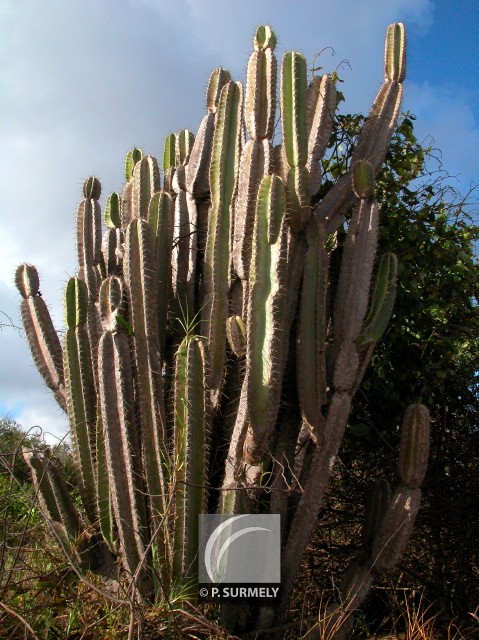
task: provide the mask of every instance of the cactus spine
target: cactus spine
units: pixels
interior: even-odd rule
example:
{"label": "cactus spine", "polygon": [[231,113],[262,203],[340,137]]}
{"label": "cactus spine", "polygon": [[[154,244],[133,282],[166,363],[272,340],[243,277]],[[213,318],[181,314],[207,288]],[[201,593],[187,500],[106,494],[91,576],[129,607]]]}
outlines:
{"label": "cactus spine", "polygon": [[[353,153],[351,169],[325,194],[321,194],[321,166],[333,128],[337,97],[334,79],[326,74],[307,83],[307,60],[295,51],[284,54],[281,69],[280,101],[283,141],[273,149],[277,87],[276,36],[269,26],[257,28],[249,61],[245,91],[221,66],[212,72],[207,86],[206,113],[195,136],[186,129],[168,136],[163,149],[162,176],[156,159],[133,147],[126,156],[124,189],[107,197],[105,213],[106,232],[101,240],[100,182],[94,176],[86,179],[77,215],[78,274],[68,282],[65,299],[67,331],[62,349],[39,291],[39,276],[32,265],[20,265],[16,274],[25,328],[36,365],[61,406],[69,412],[79,485],[93,536],[104,540],[135,583],[141,599],[151,599],[176,578],[185,583],[196,580],[198,516],[208,508],[228,514],[267,508],[282,515],[283,600],[274,615],[280,619],[314,525],[356,393],[372,354],[392,315],[398,259],[388,252],[376,263],[380,209],[374,193],[375,177],[383,161],[400,106],[405,69],[405,35],[402,23],[388,27],[385,52],[385,77]],[[344,613],[360,605],[375,574],[395,564],[411,532],[427,462],[428,414],[421,404],[407,410],[400,456],[401,483],[391,499],[384,483],[377,484],[369,504],[362,552],[346,575],[342,588]],[[85,528],[68,499],[53,467],[37,454],[27,456],[43,501],[45,514],[70,539]],[[338,281],[331,277],[332,256],[341,262]],[[304,489],[300,496],[289,490],[294,476]]]}

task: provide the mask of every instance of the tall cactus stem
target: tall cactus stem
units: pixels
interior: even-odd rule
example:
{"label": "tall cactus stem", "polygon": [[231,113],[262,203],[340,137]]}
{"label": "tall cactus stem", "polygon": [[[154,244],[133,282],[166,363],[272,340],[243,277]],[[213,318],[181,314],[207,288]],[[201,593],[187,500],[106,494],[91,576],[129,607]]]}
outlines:
{"label": "tall cactus stem", "polygon": [[160,189],[160,172],[156,158],[152,156],[143,156],[135,165],[133,171],[132,214],[134,218],[140,218],[146,220],[148,217],[148,209],[152,195]]}
{"label": "tall cactus stem", "polygon": [[107,197],[105,205],[104,217],[105,223],[108,228],[113,229],[120,228],[122,219],[121,208],[121,199],[118,193],[114,192]]}
{"label": "tall cactus stem", "polygon": [[96,504],[96,480],[95,476],[96,452],[96,399],[89,341],[85,326],[87,315],[88,295],[85,283],[78,278],[69,278],[65,292],[65,310],[67,329],[64,339],[63,352],[68,411],[69,416],[74,460],[79,475],[80,487],[88,517],[92,523],[96,522],[97,513]]}
{"label": "tall cactus stem", "polygon": [[[140,451],[135,415],[135,407],[133,391],[133,377],[130,356],[130,348],[125,335],[120,332],[105,331],[99,345],[100,398],[102,421],[104,430],[105,448],[113,507],[125,565],[130,574],[134,575],[145,552],[147,524],[144,490],[141,480]],[[140,592],[144,598],[151,594],[151,581],[143,574],[139,584]]]}
{"label": "tall cactus stem", "polygon": [[424,405],[418,404],[412,404],[406,411],[403,421],[401,443],[399,458],[399,466],[402,482],[411,489],[416,489],[421,486],[426,472],[429,452],[430,430],[430,422],[429,411]]}
{"label": "tall cactus stem", "polygon": [[326,151],[332,133],[337,102],[337,92],[334,82],[327,74],[321,77],[314,77],[308,88],[307,97],[308,155],[306,166],[310,174],[310,189],[312,194],[316,194],[321,184],[321,166],[320,162]]}
{"label": "tall cactus stem", "polygon": [[34,484],[41,498],[44,509],[52,520],[62,524],[71,544],[77,540],[81,532],[82,528],[79,516],[69,494],[68,490],[59,470],[51,458],[43,452],[37,451],[30,452],[24,449],[23,456],[33,471]]}
{"label": "tall cactus stem", "polygon": [[283,122],[283,136],[287,159],[290,167],[304,167],[307,161],[308,153],[307,125],[306,118],[307,72],[305,57],[298,53],[293,51],[284,55],[281,72],[281,110]]}
{"label": "tall cactus stem", "polygon": [[127,152],[125,159],[124,169],[125,179],[128,181],[132,180],[134,167],[139,160],[144,156],[142,150],[136,147],[134,147]]}
{"label": "tall cactus stem", "polygon": [[209,214],[207,242],[204,267],[204,287],[205,303],[203,315],[204,325],[203,331],[208,340],[208,354],[207,385],[211,391],[211,407],[217,406],[224,373],[224,364],[226,352],[226,322],[228,315],[228,302],[229,250],[231,227],[231,208],[236,188],[240,150],[242,90],[240,84],[230,82],[223,87],[219,102],[210,170],[210,185],[212,202]]}
{"label": "tall cactus stem", "polygon": [[231,76],[228,70],[221,67],[218,67],[211,72],[208,83],[206,95],[206,105],[209,112],[216,113],[219,103],[221,94],[223,87],[231,81]]}
{"label": "tall cactus stem", "polygon": [[390,505],[384,517],[374,541],[372,553],[374,571],[379,574],[394,567],[401,555],[411,535],[415,520],[420,506],[421,492],[419,488],[411,489],[401,484],[392,497]]}
{"label": "tall cactus stem", "polygon": [[18,267],[16,272],[15,281],[22,298],[20,309],[23,324],[33,359],[46,385],[52,390],[59,405],[63,410],[67,411],[64,376],[63,359],[60,341],[52,322],[47,306],[39,293],[40,282],[37,270],[33,265],[23,264]]}
{"label": "tall cactus stem", "polygon": [[153,238],[150,226],[146,220],[137,218],[132,221],[128,227],[126,236],[124,264],[124,277],[129,302],[130,318],[134,334],[135,367],[138,384],[138,398],[141,428],[142,453],[148,490],[151,498],[151,509],[154,522],[158,522],[165,512],[166,488],[164,476],[166,463],[166,424],[161,367],[159,354],[157,288]]}
{"label": "tall cactus stem", "polygon": [[171,261],[173,237],[173,204],[171,195],[165,191],[158,191],[150,199],[148,221],[152,230],[157,278],[158,327],[158,334],[160,354],[164,351],[167,330],[168,314],[168,300],[172,298],[171,275]]}
{"label": "tall cactus stem", "polygon": [[249,60],[247,74],[247,79],[245,95],[245,120],[248,133],[253,139],[261,139],[266,138],[271,139],[275,122],[277,65],[276,58],[271,48],[267,47],[253,52]]}
{"label": "tall cactus stem", "polygon": [[[281,386],[281,369],[283,342],[283,321],[285,309],[286,259],[287,228],[285,222],[285,197],[283,181],[277,176],[273,175],[264,177],[260,185],[258,197],[249,285],[247,364],[249,385],[248,390],[248,414],[252,425],[254,449],[258,443],[260,452],[275,422],[278,409]],[[258,455],[251,450],[250,455],[254,457]]]}
{"label": "tall cactus stem", "polygon": [[274,165],[273,150],[269,140],[249,140],[242,151],[238,182],[238,192],[235,200],[233,246],[232,250],[234,270],[242,280],[247,280],[249,271],[252,247],[252,239],[256,209],[256,204],[259,185],[264,176],[273,173]]}
{"label": "tall cactus stem", "polygon": [[175,133],[171,133],[166,137],[164,145],[162,166],[165,173],[176,166],[175,158],[176,142],[176,137]]}
{"label": "tall cactus stem", "polygon": [[189,582],[197,577],[198,530],[198,515],[204,512],[206,504],[206,446],[207,442],[205,400],[206,393],[204,375],[205,356],[202,342],[197,338],[187,336],[180,345],[176,359],[175,386],[175,489],[176,493],[175,504],[176,508],[175,519],[173,571],[176,575],[183,575]]}
{"label": "tall cactus stem", "polygon": [[187,129],[185,129],[176,134],[175,143],[175,161],[176,165],[185,165],[188,163],[190,155],[191,154],[195,139],[195,137],[193,133]]}
{"label": "tall cactus stem", "polygon": [[297,343],[297,370],[298,390],[303,417],[313,428],[318,429],[322,416],[322,407],[327,401],[326,358],[326,320],[327,316],[326,309],[328,285],[329,257],[326,248],[326,234],[323,226],[312,219],[306,230],[308,245],[305,261],[300,308],[300,316]]}

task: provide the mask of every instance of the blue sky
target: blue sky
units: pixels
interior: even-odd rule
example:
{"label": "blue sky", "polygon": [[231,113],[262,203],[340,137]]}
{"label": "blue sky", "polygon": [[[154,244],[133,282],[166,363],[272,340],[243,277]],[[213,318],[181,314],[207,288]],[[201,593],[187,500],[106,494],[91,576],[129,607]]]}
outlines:
{"label": "blue sky", "polygon": [[[403,106],[417,115],[416,130],[420,139],[431,140],[441,150],[444,168],[457,178],[456,186],[465,193],[471,183],[479,181],[479,99],[478,76],[479,44],[479,2],[475,0],[337,0],[333,3],[322,0],[234,0],[0,0],[2,39],[0,43],[0,133],[2,141],[0,199],[0,309],[18,325],[18,295],[12,283],[16,265],[26,260],[38,266],[42,280],[41,291],[51,310],[56,326],[62,331],[62,291],[67,278],[75,272],[74,218],[83,178],[93,173],[102,180],[105,195],[122,187],[122,166],[125,152],[134,144],[159,157],[167,133],[187,127],[195,131],[204,112],[204,91],[210,70],[220,64],[229,69],[235,78],[243,80],[255,26],[270,23],[278,35],[278,57],[291,48],[303,52],[309,60],[324,47],[333,47],[336,55],[324,50],[319,63],[330,73],[345,58],[351,66],[340,67],[346,99],[343,110],[366,113],[383,77],[383,38],[388,23],[403,20],[408,31],[408,69]],[[32,363],[26,343],[16,330],[6,327],[0,330],[0,414],[10,413],[27,429],[38,423],[47,433],[64,434],[68,429],[66,418],[56,407]]]}

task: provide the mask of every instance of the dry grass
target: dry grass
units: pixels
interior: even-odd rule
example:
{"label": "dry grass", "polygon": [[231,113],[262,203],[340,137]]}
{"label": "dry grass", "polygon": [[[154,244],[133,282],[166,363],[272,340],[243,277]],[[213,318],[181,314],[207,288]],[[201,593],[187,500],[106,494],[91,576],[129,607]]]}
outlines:
{"label": "dry grass", "polygon": [[[226,640],[233,637],[216,625],[217,610],[211,605],[198,608],[189,603],[185,592],[174,590],[152,607],[140,606],[131,602],[131,581],[124,575],[115,592],[106,590],[104,582],[92,573],[80,573],[74,562],[69,562],[55,543],[38,511],[31,483],[14,478],[12,471],[17,461],[15,450],[0,457],[0,637],[6,640],[110,640],[209,639]],[[395,596],[389,598],[390,616],[386,624],[373,624],[376,634],[370,631],[364,617],[357,614],[354,630],[343,637],[365,640],[472,640],[479,637],[479,608],[469,614],[470,625],[443,622],[436,609],[422,597],[417,598],[395,585],[389,590]],[[299,588],[291,606],[289,623],[274,632],[279,636],[293,640],[307,637],[307,631],[315,630],[309,637],[321,640],[333,640],[336,631],[344,628],[346,621],[341,612],[328,605],[327,596],[333,601],[335,592],[333,576],[345,559],[318,546],[299,583]],[[327,555],[338,560],[327,573],[330,587],[317,581],[316,564],[324,566]],[[244,636],[257,640],[276,637],[273,632]],[[345,532],[345,540],[333,540],[343,548],[348,536]],[[392,629],[394,633],[385,634],[385,629]]]}

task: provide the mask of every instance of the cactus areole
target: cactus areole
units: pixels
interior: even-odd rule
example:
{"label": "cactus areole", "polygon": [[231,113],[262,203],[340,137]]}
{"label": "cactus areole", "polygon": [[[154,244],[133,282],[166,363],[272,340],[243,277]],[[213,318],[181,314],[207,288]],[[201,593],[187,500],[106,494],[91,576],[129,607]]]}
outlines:
{"label": "cactus areole", "polygon": [[[281,595],[269,608],[250,613],[258,626],[278,623],[285,608],[303,555],[315,525],[324,492],[347,422],[353,397],[393,311],[398,260],[393,253],[377,256],[380,207],[374,196],[374,178],[382,163],[399,113],[405,69],[405,32],[402,23],[388,27],[385,50],[385,78],[357,141],[351,169],[318,201],[323,159],[334,124],[337,99],[334,78],[326,75],[308,80],[306,59],[295,50],[284,55],[279,72],[275,53],[276,37],[270,26],[259,26],[254,38],[245,87],[220,66],[211,73],[207,88],[206,113],[195,136],[187,129],[166,137],[161,167],[155,157],[133,147],[126,156],[123,191],[105,197],[105,229],[102,240],[101,183],[95,176],[85,180],[76,220],[78,272],[67,284],[65,295],[66,332],[61,344],[39,291],[39,276],[33,265],[20,265],[16,274],[24,326],[35,363],[61,408],[68,413],[82,509],[77,510],[53,461],[39,453],[24,452],[40,494],[40,507],[69,553],[81,539],[79,563],[106,575],[114,562],[135,585],[135,596],[147,603],[179,581],[196,598],[199,513],[242,514],[268,512],[282,516]],[[385,483],[376,484],[368,503],[363,552],[349,569],[342,587],[345,611],[353,612],[365,596],[375,574],[397,562],[411,532],[427,462],[429,416],[426,408],[415,404],[407,410],[400,459],[401,484],[392,497]],[[340,265],[339,278],[329,278],[332,255]],[[341,226],[345,237],[340,250],[334,236]],[[280,111],[282,131],[274,127]]]}

